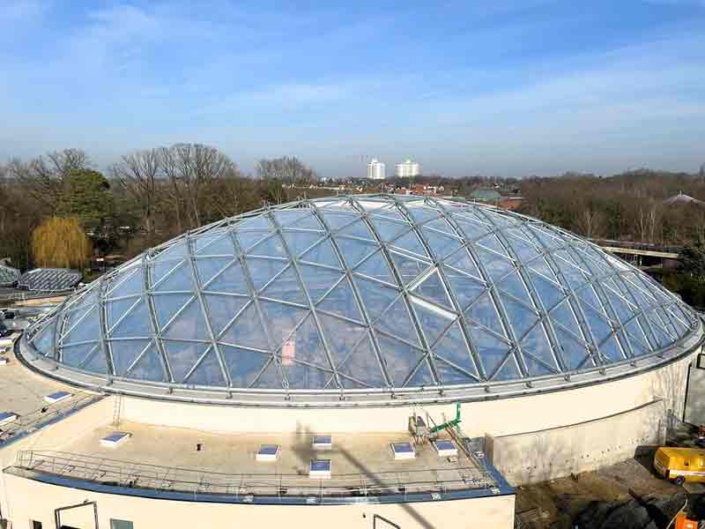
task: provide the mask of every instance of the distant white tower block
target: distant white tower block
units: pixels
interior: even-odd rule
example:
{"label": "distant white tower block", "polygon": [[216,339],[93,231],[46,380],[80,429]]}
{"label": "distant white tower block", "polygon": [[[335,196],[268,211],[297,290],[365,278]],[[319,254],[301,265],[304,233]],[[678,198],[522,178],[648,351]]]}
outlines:
{"label": "distant white tower block", "polygon": [[421,171],[420,164],[409,159],[401,163],[396,164],[396,177],[415,177],[420,175]]}
{"label": "distant white tower block", "polygon": [[372,159],[367,166],[367,178],[375,180],[382,180],[386,178],[386,167],[385,163],[381,162],[376,159]]}

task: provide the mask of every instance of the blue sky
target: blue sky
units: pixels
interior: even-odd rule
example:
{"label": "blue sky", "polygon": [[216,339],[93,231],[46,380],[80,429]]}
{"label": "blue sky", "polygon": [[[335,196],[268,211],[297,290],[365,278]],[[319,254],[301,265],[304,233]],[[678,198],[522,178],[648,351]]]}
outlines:
{"label": "blue sky", "polygon": [[77,0],[0,0],[0,161],[13,155],[27,157],[66,147],[83,147],[101,168],[131,150],[183,141],[207,143],[222,150],[248,172],[259,158],[295,154],[326,176],[364,174],[365,157],[376,156],[391,165],[409,156],[421,162],[425,171],[454,176],[479,173],[503,175],[556,174],[571,170],[609,173],[639,167],[695,171],[705,160],[705,0],[476,0],[464,2],[231,2],[224,0],[81,1]]}

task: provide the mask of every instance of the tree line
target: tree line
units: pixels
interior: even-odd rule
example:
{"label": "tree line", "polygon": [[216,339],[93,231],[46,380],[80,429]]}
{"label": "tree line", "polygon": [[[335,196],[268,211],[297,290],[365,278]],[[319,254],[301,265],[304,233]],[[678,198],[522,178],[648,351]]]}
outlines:
{"label": "tree line", "polygon": [[229,157],[215,148],[200,144],[183,143],[165,147],[141,150],[124,155],[104,172],[98,171],[86,153],[79,149],[65,149],[26,160],[14,158],[0,168],[0,259],[9,259],[12,265],[24,269],[36,266],[83,266],[93,257],[117,252],[127,258],[184,232],[223,218],[261,207],[265,203],[279,203],[290,200],[293,188],[308,185],[317,180],[316,172],[296,158],[288,157],[259,161],[255,175],[243,174]]}

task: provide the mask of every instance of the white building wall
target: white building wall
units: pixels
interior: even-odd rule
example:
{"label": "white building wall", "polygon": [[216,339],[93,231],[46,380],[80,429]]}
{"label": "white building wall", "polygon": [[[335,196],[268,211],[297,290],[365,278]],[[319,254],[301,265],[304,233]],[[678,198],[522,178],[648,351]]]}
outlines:
{"label": "white building wall", "polygon": [[383,162],[373,159],[368,163],[367,168],[367,178],[375,180],[381,180],[386,178],[386,166]]}
{"label": "white building wall", "polygon": [[396,177],[412,177],[419,176],[421,173],[420,164],[407,159],[405,162],[400,163],[396,164]]}
{"label": "white building wall", "polygon": [[[240,527],[264,528],[353,529],[394,528],[389,522],[401,527],[476,529],[478,524],[495,529],[512,529],[514,525],[514,495],[448,501],[390,504],[381,505],[367,504],[324,506],[280,506],[204,503],[142,498],[115,494],[96,493],[42,483],[9,474],[6,479],[9,510],[3,513],[18,528],[30,527],[30,520],[41,521],[44,527],[54,527],[54,509],[96,501],[99,527],[109,528],[111,519],[132,521],[135,528],[203,528],[214,529]],[[93,513],[93,506],[85,506],[75,511],[67,511],[63,524],[78,520],[82,529],[92,529],[94,525],[89,523]]]}

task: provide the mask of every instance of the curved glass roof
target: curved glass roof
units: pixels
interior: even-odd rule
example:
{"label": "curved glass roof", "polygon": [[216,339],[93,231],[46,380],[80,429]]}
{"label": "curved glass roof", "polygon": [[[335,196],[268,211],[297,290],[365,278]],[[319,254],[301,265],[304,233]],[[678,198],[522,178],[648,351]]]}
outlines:
{"label": "curved glass roof", "polygon": [[28,335],[36,351],[68,367],[109,377],[201,387],[340,391],[489,384],[598,370],[661,352],[700,330],[696,315],[689,308],[641,272],[586,241],[542,222],[479,204],[430,198],[381,195],[307,200],[264,209],[215,223],[152,249],[68,298],[52,315],[35,325]]}

